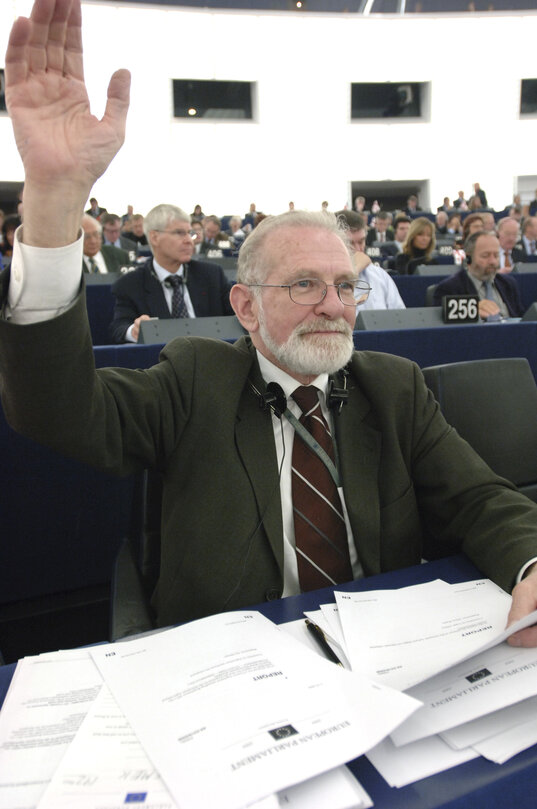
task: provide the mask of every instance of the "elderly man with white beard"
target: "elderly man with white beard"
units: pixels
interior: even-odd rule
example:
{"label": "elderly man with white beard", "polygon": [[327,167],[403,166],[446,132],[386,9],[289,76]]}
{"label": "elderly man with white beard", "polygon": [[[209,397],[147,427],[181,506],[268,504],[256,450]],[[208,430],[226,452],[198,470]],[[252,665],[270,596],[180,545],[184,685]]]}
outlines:
{"label": "elderly man with white beard", "polygon": [[[167,344],[157,365],[147,370],[95,369],[81,283],[80,215],[95,180],[104,172],[123,141],[129,89],[129,73],[120,70],[112,76],[103,120],[91,116],[83,77],[80,0],[35,0],[31,19],[19,18],[13,26],[6,56],[6,100],[26,173],[24,228],[18,230],[10,278],[5,277],[0,339],[3,408],[13,428],[70,456],[123,475],[148,467],[160,473],[163,481],[160,577],[153,598],[158,625],[170,624],[420,562],[428,547],[436,556],[459,547],[489,576],[514,595],[509,621],[533,610],[537,604],[537,507],[491,471],[445,422],[416,365],[404,359],[373,352],[354,351],[352,331],[357,307],[369,291],[354,267],[346,234],[332,214],[291,212],[264,220],[246,240],[239,254],[238,282],[230,292],[231,304],[249,335],[231,345],[223,341],[185,338]],[[511,638],[513,644],[537,645],[537,628],[529,628]]]}

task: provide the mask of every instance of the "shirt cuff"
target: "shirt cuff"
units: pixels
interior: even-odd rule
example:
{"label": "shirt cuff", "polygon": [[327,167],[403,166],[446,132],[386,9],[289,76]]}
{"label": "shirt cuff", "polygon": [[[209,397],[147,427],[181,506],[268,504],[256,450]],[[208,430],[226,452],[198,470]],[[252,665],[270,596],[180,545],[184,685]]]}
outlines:
{"label": "shirt cuff", "polygon": [[537,557],[535,557],[531,559],[520,569],[516,579],[516,584],[517,584],[521,581],[529,567],[530,567],[537,562]]}
{"label": "shirt cuff", "polygon": [[82,266],[83,240],[82,233],[74,244],[56,248],[40,248],[24,244],[22,240],[23,226],[16,229],[8,294],[4,317],[14,323],[22,325],[44,321],[52,318],[69,308],[74,301],[80,289]]}

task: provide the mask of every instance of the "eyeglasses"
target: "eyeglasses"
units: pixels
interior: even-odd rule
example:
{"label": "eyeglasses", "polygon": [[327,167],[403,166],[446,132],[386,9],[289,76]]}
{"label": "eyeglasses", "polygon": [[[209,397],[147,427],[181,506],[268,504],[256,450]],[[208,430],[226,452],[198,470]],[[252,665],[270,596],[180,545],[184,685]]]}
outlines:
{"label": "eyeglasses", "polygon": [[183,229],[165,230],[153,229],[157,232],[164,233],[183,239],[188,237],[192,238],[196,235],[195,231]]}
{"label": "eyeglasses", "polygon": [[300,305],[316,305],[322,302],[326,296],[329,286],[335,287],[339,298],[345,306],[356,306],[365,302],[371,290],[370,285],[364,280],[345,281],[335,284],[327,284],[319,279],[304,278],[290,284],[275,285],[271,284],[249,284],[248,287],[262,287],[287,288],[292,301]]}

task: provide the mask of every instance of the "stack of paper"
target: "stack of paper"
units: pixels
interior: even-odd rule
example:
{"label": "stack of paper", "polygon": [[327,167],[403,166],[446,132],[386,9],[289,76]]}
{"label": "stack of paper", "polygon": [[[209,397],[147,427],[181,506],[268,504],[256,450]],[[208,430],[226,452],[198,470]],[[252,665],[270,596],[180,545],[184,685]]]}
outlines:
{"label": "stack of paper", "polygon": [[505,630],[511,599],[505,592],[487,579],[455,585],[438,581],[397,590],[356,593],[335,592],[336,602],[306,616],[322,628],[332,647],[346,665],[377,682],[397,688],[423,703],[422,707],[369,753],[368,757],[391,785],[401,786],[480,755],[499,763],[537,742],[537,649],[513,648],[505,642],[509,634],[537,622],[537,612]]}
{"label": "stack of paper", "polygon": [[278,807],[343,809],[372,806],[368,797],[343,764],[376,745],[421,706],[417,700],[331,664],[301,646],[257,612],[239,612],[214,616],[176,629],[124,643],[28,658],[19,664],[0,717],[0,809],[22,806],[44,809],[118,807],[137,802],[147,807],[240,809],[248,805],[263,809]]}

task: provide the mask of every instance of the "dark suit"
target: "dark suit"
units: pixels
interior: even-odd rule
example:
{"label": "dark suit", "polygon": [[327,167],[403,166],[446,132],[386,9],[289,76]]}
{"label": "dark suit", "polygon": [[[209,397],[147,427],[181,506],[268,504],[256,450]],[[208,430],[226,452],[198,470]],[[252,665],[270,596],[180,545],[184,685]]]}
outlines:
{"label": "dark suit", "polygon": [[531,251],[526,250],[525,244],[522,238],[515,246],[512,251],[512,260],[514,263],[525,262],[530,257],[536,254],[532,254]]}
{"label": "dark suit", "polygon": [[[453,276],[439,283],[436,288],[434,295],[434,306],[440,306],[442,299],[445,295],[453,295],[476,294],[476,288],[466,269],[462,269]],[[508,275],[497,273],[494,280],[496,288],[506,305],[510,316],[513,317],[521,317],[524,311],[520,296],[519,290],[515,280]]]}
{"label": "dark suit", "polygon": [[[366,245],[371,246],[375,242],[379,241],[379,233],[375,228],[370,228],[367,233],[366,240]],[[385,232],[385,242],[382,243],[391,242],[394,237],[394,230],[390,226]]]}
{"label": "dark suit", "polygon": [[[121,249],[129,252],[133,251],[136,254],[138,247],[138,243],[126,237],[121,235],[119,238],[120,244],[120,248],[116,249]],[[107,246],[115,246],[113,243]]]}
{"label": "dark suit", "polygon": [[[122,250],[111,245],[103,245],[100,252],[102,253],[105,263],[108,272],[112,273],[120,271],[122,267],[127,267],[131,265],[129,254],[124,250]],[[83,272],[89,272],[86,263],[83,258]]]}
{"label": "dark suit", "polygon": [[[0,361],[4,410],[11,425],[31,438],[100,468],[123,474],[147,467],[159,470],[163,476],[161,576],[153,599],[161,626],[229,609],[236,609],[281,595],[283,583],[282,519],[276,451],[270,411],[261,408],[257,391],[265,388],[249,338],[242,338],[233,346],[223,341],[194,338],[175,339],[164,348],[159,365],[143,372],[126,369],[95,370],[83,299],[57,318],[22,327],[0,320]],[[537,554],[537,507],[494,474],[444,420],[416,365],[405,359],[374,352],[355,352],[349,370],[349,400],[334,420],[343,487],[357,551],[366,575],[419,563],[423,553],[423,531],[433,537],[435,555],[461,547],[482,571],[509,590],[520,567]]]}
{"label": "dark suit", "polygon": [[220,231],[214,239],[210,241],[204,239],[201,243],[199,253],[205,255],[211,251],[221,250],[220,243],[223,242],[230,242],[231,237],[227,234],[221,231]]}
{"label": "dark suit", "polygon": [[[143,314],[155,317],[170,319],[171,315],[161,284],[153,270],[153,260],[149,259],[144,265],[123,276],[114,283],[111,290],[115,297],[114,315],[110,328],[111,335],[116,343],[124,342],[125,333],[136,318]],[[192,260],[187,266],[187,287],[196,316],[201,317],[229,315],[234,314],[229,301],[229,290],[232,284],[227,280],[221,267],[212,263]]]}

